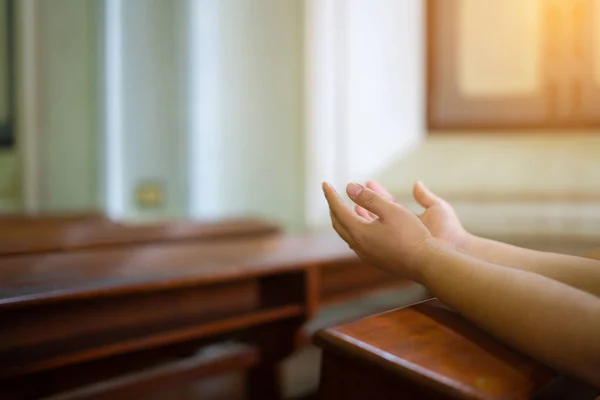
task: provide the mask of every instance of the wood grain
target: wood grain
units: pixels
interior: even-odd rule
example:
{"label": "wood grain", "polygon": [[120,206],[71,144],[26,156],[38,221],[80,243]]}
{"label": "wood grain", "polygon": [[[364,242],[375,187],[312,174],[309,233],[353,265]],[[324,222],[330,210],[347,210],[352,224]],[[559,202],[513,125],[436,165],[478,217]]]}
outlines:
{"label": "wood grain", "polygon": [[[110,387],[129,390],[108,381],[138,369],[144,359],[152,364],[182,361],[189,346],[214,343],[234,338],[256,348],[261,359],[248,369],[250,399],[281,398],[279,363],[302,343],[298,338],[304,323],[315,314],[318,306],[333,299],[348,298],[377,290],[390,283],[407,283],[399,279],[393,279],[359,260],[343,241],[332,233],[299,235],[283,235],[263,224],[250,223],[186,228],[172,231],[165,225],[156,229],[90,225],[86,228],[78,222],[43,224],[34,235],[31,228],[14,228],[23,232],[12,243],[22,243],[19,251],[7,245],[13,255],[0,256],[0,315],[4,328],[0,329],[0,397],[7,393],[23,393],[13,399],[28,399],[76,389],[100,380]],[[120,360],[113,376],[103,364],[110,360]],[[53,242],[35,243],[40,238],[51,238],[53,232],[64,232]]]}
{"label": "wood grain", "polygon": [[73,217],[64,219],[50,218],[26,222],[4,223],[0,219],[0,256],[37,253],[58,252],[86,249],[167,243],[186,241],[204,241],[227,238],[239,238],[253,236],[270,235],[280,232],[279,227],[266,221],[249,219],[206,222],[183,221],[145,224],[128,224],[109,222],[102,220],[81,220]]}
{"label": "wood grain", "polygon": [[[394,381],[393,392],[399,394],[401,390],[429,393],[433,396],[467,399],[529,399],[553,381],[558,375],[549,368],[505,346],[436,301],[427,301],[407,308],[377,315],[319,332],[315,340],[327,353],[333,355],[329,362],[334,363],[341,357],[348,363],[353,363],[373,372],[392,376]],[[330,396],[336,392],[336,387],[341,383],[330,379],[322,381],[324,391]],[[323,370],[324,379],[333,373]],[[370,387],[364,387],[363,395],[369,391]],[[339,378],[335,371],[333,376]]]}
{"label": "wood grain", "polygon": [[200,284],[223,282],[236,278],[256,276],[309,268],[326,268],[330,265],[346,262],[356,263],[357,257],[342,240],[331,234],[295,236],[279,235],[202,243],[185,242],[166,245],[98,249],[56,254],[3,257],[0,272],[0,311],[32,305],[37,302],[57,302],[77,298],[91,298],[116,295],[122,293],[140,293],[145,291],[194,286]]}

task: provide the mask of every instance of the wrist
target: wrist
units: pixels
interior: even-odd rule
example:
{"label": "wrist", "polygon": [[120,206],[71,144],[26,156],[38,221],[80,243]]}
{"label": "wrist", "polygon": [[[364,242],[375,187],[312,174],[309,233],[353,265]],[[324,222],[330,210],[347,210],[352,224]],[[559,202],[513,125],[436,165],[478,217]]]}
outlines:
{"label": "wrist", "polygon": [[413,271],[413,275],[412,280],[420,284],[425,286],[428,278],[439,263],[435,260],[439,260],[440,253],[446,246],[438,240],[434,238],[429,238],[422,243],[421,247],[413,259],[411,264],[412,264],[411,270]]}
{"label": "wrist", "polygon": [[469,249],[472,247],[472,243],[478,238],[474,235],[465,230],[463,230],[454,241],[454,249],[464,253],[468,253]]}

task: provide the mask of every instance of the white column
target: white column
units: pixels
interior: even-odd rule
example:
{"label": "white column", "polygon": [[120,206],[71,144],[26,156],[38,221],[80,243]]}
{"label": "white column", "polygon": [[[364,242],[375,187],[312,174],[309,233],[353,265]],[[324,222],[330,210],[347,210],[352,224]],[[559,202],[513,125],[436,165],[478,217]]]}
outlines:
{"label": "white column", "polygon": [[107,215],[115,219],[122,218],[125,212],[125,205],[123,157],[123,116],[122,49],[122,0],[105,0],[103,28],[104,38],[103,59],[103,77],[101,85],[104,89],[103,98],[103,135],[104,140],[103,147],[103,178],[105,211]]}
{"label": "white column", "polygon": [[425,30],[422,0],[374,0],[367,2],[360,0],[348,0],[348,7],[346,28],[348,36],[347,76],[346,81],[348,86],[346,93],[348,103],[347,112],[347,155],[346,159],[349,179],[360,181],[373,178],[409,149],[421,142],[425,132]]}
{"label": "white column", "polygon": [[347,142],[343,139],[347,131],[347,57],[347,37],[345,27],[347,16],[347,0],[330,1],[309,0],[305,2],[305,105],[306,129],[306,219],[308,226],[318,226],[328,217],[328,208],[323,199],[321,188],[321,181],[327,181],[335,185],[341,184],[348,178],[345,160]]}
{"label": "white column", "polygon": [[190,44],[191,58],[189,72],[190,148],[190,211],[195,217],[211,218],[241,216],[263,216],[279,222],[290,230],[301,226],[303,221],[303,122],[303,3],[298,1],[264,0],[239,1],[196,0],[190,2]]}
{"label": "white column", "polygon": [[423,6],[421,0],[375,0],[367,2],[360,0],[342,0],[323,2],[316,0],[307,0],[306,5],[305,28],[306,90],[305,106],[307,119],[306,176],[306,213],[308,226],[318,227],[329,223],[328,210],[319,186],[322,180],[332,182],[340,191],[349,180],[360,181],[374,177],[396,157],[421,141],[425,131],[424,31]]}
{"label": "white column", "polygon": [[219,133],[220,105],[220,37],[219,32],[220,0],[189,0],[188,19],[188,46],[189,56],[187,69],[188,91],[188,174],[189,216],[200,219],[218,217],[221,213],[219,197],[219,174],[217,173],[220,149]]}
{"label": "white column", "polygon": [[23,205],[24,211],[33,213],[40,211],[40,182],[39,159],[40,154],[38,146],[40,142],[39,131],[38,94],[39,90],[37,68],[37,5],[35,0],[22,0],[17,3],[19,51],[17,57],[18,68],[20,72],[17,87],[17,117],[20,155],[23,171]]}

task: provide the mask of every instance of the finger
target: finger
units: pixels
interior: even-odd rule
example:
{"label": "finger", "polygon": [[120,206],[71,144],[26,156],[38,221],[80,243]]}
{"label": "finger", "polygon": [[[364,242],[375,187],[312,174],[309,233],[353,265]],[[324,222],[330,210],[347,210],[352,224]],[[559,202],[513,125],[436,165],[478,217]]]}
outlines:
{"label": "finger", "polygon": [[367,257],[361,252],[357,250],[353,249],[353,250],[358,257],[364,261],[367,261]]}
{"label": "finger", "polygon": [[394,197],[393,197],[385,187],[378,182],[376,181],[367,181],[366,184],[367,187],[383,196],[385,198],[391,201],[395,201]]}
{"label": "finger", "polygon": [[417,181],[413,189],[413,194],[415,199],[421,206],[425,208],[429,208],[433,206],[442,202],[443,200],[438,196],[431,191],[421,182]]}
{"label": "finger", "polygon": [[355,208],[356,213],[360,216],[364,218],[368,221],[370,221],[376,218],[377,217],[373,214],[364,209],[363,207],[356,205]]}
{"label": "finger", "polygon": [[373,213],[382,219],[386,218],[394,209],[395,205],[381,195],[370,189],[356,183],[349,183],[346,189],[349,196],[356,204]]}
{"label": "finger", "polygon": [[330,216],[332,223],[332,225],[337,234],[349,245],[351,246],[353,245],[353,241],[351,236],[348,232],[339,222],[333,213],[330,210]]}
{"label": "finger", "polygon": [[368,221],[371,221],[378,218],[378,216],[364,209],[363,207],[356,205],[355,208],[356,213],[363,218]]}
{"label": "finger", "polygon": [[332,214],[343,228],[351,234],[353,230],[358,228],[360,223],[365,221],[365,220],[352,211],[343,201],[335,189],[329,183],[323,183],[323,190]]}

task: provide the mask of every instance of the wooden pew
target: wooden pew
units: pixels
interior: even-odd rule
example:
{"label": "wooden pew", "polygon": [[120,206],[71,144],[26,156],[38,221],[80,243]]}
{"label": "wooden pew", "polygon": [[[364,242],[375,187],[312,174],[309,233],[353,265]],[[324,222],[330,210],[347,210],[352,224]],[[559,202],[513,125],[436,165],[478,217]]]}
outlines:
{"label": "wooden pew", "polygon": [[392,311],[321,331],[315,337],[315,341],[323,350],[320,390],[320,398],[327,399],[454,399],[593,399],[600,394],[600,390],[561,376],[546,366],[505,346],[458,315],[435,299],[402,309]]}
{"label": "wooden pew", "polygon": [[[78,251],[92,249],[108,249],[114,247],[160,245],[185,241],[191,242],[245,238],[283,234],[277,225],[261,219],[234,219],[209,222],[189,221],[179,221],[136,224],[129,224],[112,221],[102,214],[93,213],[52,214],[0,214],[0,257],[19,255]],[[315,284],[319,306],[355,299],[366,294],[392,288],[399,288],[409,283],[365,264],[350,251],[345,249],[345,245],[332,234],[308,234],[312,241],[320,241],[333,248],[338,258],[320,266],[316,271]]]}
{"label": "wooden pew", "polygon": [[0,256],[41,253],[73,251],[85,249],[170,243],[185,241],[201,241],[253,236],[270,235],[280,233],[280,228],[276,225],[260,219],[237,219],[209,222],[184,221],[140,224],[128,224],[113,222],[102,219],[91,219],[47,217],[39,219],[17,219],[5,224],[0,219]]}
{"label": "wooden pew", "polygon": [[[270,235],[239,237],[210,241],[174,241],[165,245],[114,246],[90,247],[73,251],[2,257],[0,272],[0,316],[6,329],[0,330],[0,399],[7,393],[14,398],[28,398],[37,393],[61,393],[105,380],[105,387],[116,387],[108,382],[143,366],[144,360],[165,365],[177,353],[177,362],[193,353],[202,345],[236,339],[256,349],[260,360],[247,371],[251,398],[277,398],[279,394],[278,363],[297,346],[300,327],[313,316],[319,302],[391,286],[390,278],[366,266],[334,234],[300,236]],[[343,264],[350,275],[357,271],[356,277],[340,283],[328,276],[328,271],[339,274]],[[106,367],[106,361],[124,368],[116,371]],[[374,271],[375,279],[368,278],[364,271]],[[20,392],[24,387],[35,392]]]}
{"label": "wooden pew", "polygon": [[[283,236],[277,226],[260,220],[231,220],[212,223],[177,222],[130,225],[113,222],[99,215],[86,215],[8,216],[0,221],[0,257],[5,256],[9,262],[18,259],[20,279],[28,283],[23,288],[35,281],[48,283],[50,287],[68,282],[71,288],[79,287],[83,293],[88,292],[94,297],[94,286],[103,284],[102,277],[94,275],[90,268],[90,260],[98,260],[106,268],[127,269],[133,264],[129,260],[139,258],[144,260],[153,258],[156,253],[153,248],[162,248],[173,245],[175,249],[163,253],[162,264],[167,271],[167,266],[190,257],[204,258],[207,254],[198,254],[179,257],[179,261],[175,261],[180,244],[189,249],[201,243],[236,239],[251,240],[261,238],[261,246],[269,242],[277,245],[266,245],[264,255],[276,255],[282,251],[279,245],[292,250],[284,257],[286,262],[292,261],[306,248],[313,249],[313,255],[322,253],[325,261],[315,263],[297,258],[302,267],[311,270],[309,283],[313,307],[351,300],[367,293],[395,287],[399,288],[410,283],[390,276],[363,263],[334,234],[313,234],[295,238]],[[142,368],[137,359],[154,364],[158,362],[166,364],[182,361],[172,359],[171,350],[167,350],[156,356],[149,352],[134,351],[136,360],[118,361],[126,368],[118,371],[119,375],[128,374],[130,370]],[[68,377],[79,371],[61,367],[53,367],[43,374],[37,374],[35,378],[42,393],[50,386],[56,389],[67,388],[70,382],[59,385],[52,383],[59,381],[55,372],[66,371]],[[86,362],[86,373],[75,380],[93,385],[99,384],[96,380],[117,378],[116,372],[107,375],[92,362]],[[81,262],[76,271],[68,268],[69,262],[61,269],[64,258],[58,257],[62,253],[79,253]],[[296,347],[307,344],[310,337],[305,331],[294,333]],[[31,265],[49,265],[48,274],[39,275]],[[211,257],[228,259],[235,250],[235,246],[228,252],[217,253]],[[189,354],[197,349],[198,343],[186,350]],[[24,257],[29,254],[40,255],[34,258]],[[114,356],[100,359],[100,364]],[[0,270],[0,278],[5,278],[4,271]],[[127,252],[126,248],[135,249],[134,253]],[[109,382],[102,387],[114,387]],[[193,265],[204,265],[196,261]],[[79,394],[88,392],[74,391]],[[80,279],[74,279],[78,274]]]}
{"label": "wooden pew", "polygon": [[[232,220],[209,223],[187,222],[172,222],[137,225],[122,224],[111,221],[99,213],[81,214],[5,215],[0,215],[0,255],[46,254],[60,252],[71,252],[94,248],[99,250],[126,246],[144,246],[187,241],[197,242],[276,234],[280,229],[273,224],[260,220]],[[53,392],[47,387],[52,387],[54,391],[67,387],[74,381],[90,383],[91,387],[71,392],[67,398],[96,398],[121,392],[125,393],[133,389],[139,391],[142,382],[144,388],[153,387],[160,383],[173,385],[182,379],[198,378],[208,373],[222,372],[224,366],[233,370],[250,368],[249,360],[256,364],[258,349],[254,347],[223,351],[216,358],[213,350],[207,359],[204,353],[184,360],[172,358],[180,353],[177,349],[167,348],[156,354],[149,352],[133,354],[134,359],[116,360],[122,368],[110,368],[109,372],[102,365],[115,357],[104,359],[99,363],[87,363],[82,375],[81,368],[52,369],[51,373],[37,374],[33,387],[41,388],[38,393]],[[156,366],[146,374],[140,371],[133,373],[134,379],[127,376],[131,369],[145,368],[148,364]],[[117,378],[117,384],[111,378],[106,382],[97,382],[104,377]],[[197,343],[194,348],[186,348],[187,354],[197,350]],[[57,384],[63,375],[69,378],[61,384]],[[144,376],[151,377],[152,385],[144,380]],[[0,284],[0,293],[4,287]]]}
{"label": "wooden pew", "polygon": [[[1,271],[3,287],[0,303],[0,313],[4,326],[11,328],[0,331],[0,370],[2,398],[28,398],[70,388],[56,384],[56,374],[70,377],[65,385],[73,384],[75,376],[67,372],[76,369],[100,370],[96,363],[107,359],[184,344],[191,350],[207,342],[218,342],[233,338],[240,339],[257,348],[260,355],[260,363],[249,370],[249,385],[253,398],[276,398],[278,381],[276,371],[277,363],[293,349],[295,333],[312,312],[307,283],[309,272],[291,260],[279,259],[257,263],[256,256],[264,253],[264,242],[248,243],[242,240],[235,243],[183,244],[145,249],[126,248],[39,256],[4,257]],[[100,377],[95,372],[93,381]]]}

